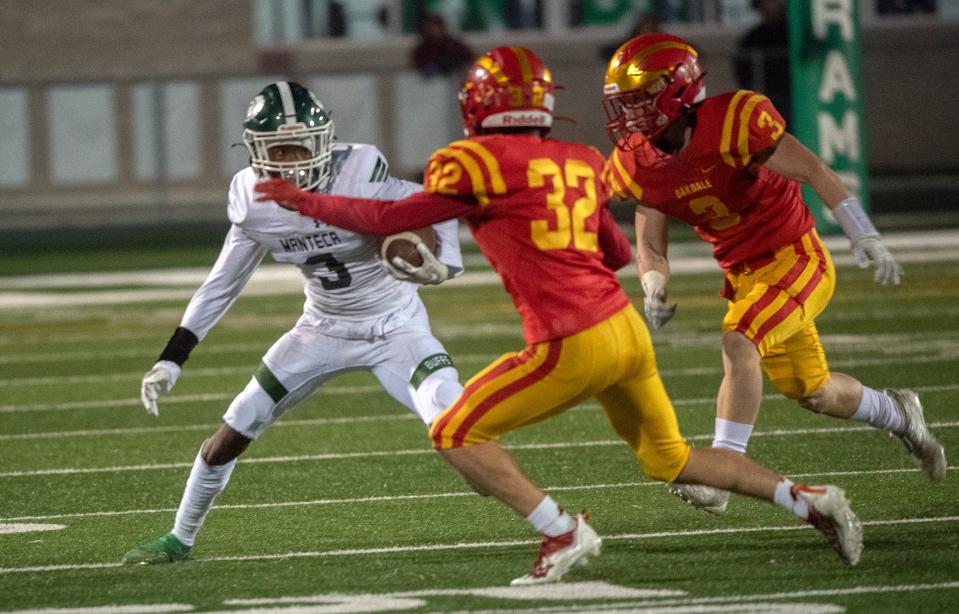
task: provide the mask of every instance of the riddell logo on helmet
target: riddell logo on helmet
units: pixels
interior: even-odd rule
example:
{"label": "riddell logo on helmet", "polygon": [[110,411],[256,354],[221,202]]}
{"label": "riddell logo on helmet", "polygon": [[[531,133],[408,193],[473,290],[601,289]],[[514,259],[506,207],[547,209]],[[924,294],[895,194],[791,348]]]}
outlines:
{"label": "riddell logo on helmet", "polygon": [[502,126],[546,126],[546,118],[541,114],[513,114],[511,115],[505,115],[502,120]]}

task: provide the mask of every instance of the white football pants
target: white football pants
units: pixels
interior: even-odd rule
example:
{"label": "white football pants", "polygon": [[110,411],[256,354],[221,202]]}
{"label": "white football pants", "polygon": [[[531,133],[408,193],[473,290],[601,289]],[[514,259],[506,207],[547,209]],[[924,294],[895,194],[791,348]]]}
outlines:
{"label": "white football pants", "polygon": [[409,321],[381,336],[360,339],[335,337],[325,333],[330,328],[320,318],[307,314],[301,316],[294,328],[277,340],[262,359],[262,363],[247,386],[232,402],[223,418],[230,427],[246,437],[255,439],[273,422],[325,383],[346,372],[360,370],[371,371],[390,395],[421,418],[427,426],[443,411],[456,400],[462,390],[457,373],[442,344],[432,335],[425,307],[417,300],[418,305]]}

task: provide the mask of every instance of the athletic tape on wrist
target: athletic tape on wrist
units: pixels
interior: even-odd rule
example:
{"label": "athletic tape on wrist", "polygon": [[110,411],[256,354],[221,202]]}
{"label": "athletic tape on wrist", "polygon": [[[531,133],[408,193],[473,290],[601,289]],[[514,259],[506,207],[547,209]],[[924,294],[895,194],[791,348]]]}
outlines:
{"label": "athletic tape on wrist", "polygon": [[651,270],[641,274],[641,283],[645,296],[649,297],[657,289],[666,287],[666,279],[664,274],[655,270]]}
{"label": "athletic tape on wrist", "polygon": [[878,237],[879,234],[861,205],[858,199],[854,197],[850,197],[839,203],[832,211],[844,234],[854,243],[865,237]]}

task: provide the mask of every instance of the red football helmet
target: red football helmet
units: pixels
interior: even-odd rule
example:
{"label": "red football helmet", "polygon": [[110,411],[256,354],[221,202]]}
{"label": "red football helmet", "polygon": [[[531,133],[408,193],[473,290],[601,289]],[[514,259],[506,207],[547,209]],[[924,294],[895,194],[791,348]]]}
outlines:
{"label": "red football helmet", "polygon": [[686,110],[705,97],[704,74],[699,64],[697,51],[680,37],[661,33],[651,33],[636,37],[623,44],[614,54],[607,69],[603,96],[607,117],[606,129],[613,142],[622,149],[631,149],[630,133],[640,133],[650,140],[654,140]]}
{"label": "red football helmet", "polygon": [[539,57],[527,48],[519,46],[502,46],[493,49],[477,60],[469,70],[464,84],[459,94],[459,99],[465,134],[471,136],[478,134],[484,129],[509,128],[540,128],[547,132],[552,125],[554,101],[554,87],[551,74]]}

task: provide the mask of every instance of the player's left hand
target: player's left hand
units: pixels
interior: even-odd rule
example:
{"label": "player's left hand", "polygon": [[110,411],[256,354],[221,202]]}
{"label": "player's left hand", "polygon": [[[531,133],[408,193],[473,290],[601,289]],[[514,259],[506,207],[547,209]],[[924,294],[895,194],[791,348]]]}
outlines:
{"label": "player's left hand", "polygon": [[299,211],[299,204],[306,201],[308,197],[308,193],[302,190],[292,183],[283,179],[277,178],[274,178],[258,183],[254,186],[254,190],[261,195],[255,200],[258,202],[276,202],[279,206],[292,211]]}
{"label": "player's left hand", "polygon": [[390,263],[384,262],[390,274],[398,279],[425,285],[437,285],[448,279],[449,272],[448,267],[437,258],[424,243],[415,245],[424,262],[418,267],[399,257],[394,257]]}
{"label": "player's left hand", "polygon": [[903,272],[901,267],[882,242],[880,238],[876,236],[862,237],[852,244],[852,252],[857,261],[860,268],[867,268],[871,265],[875,267],[874,276],[874,281],[883,285],[891,284],[898,285]]}

